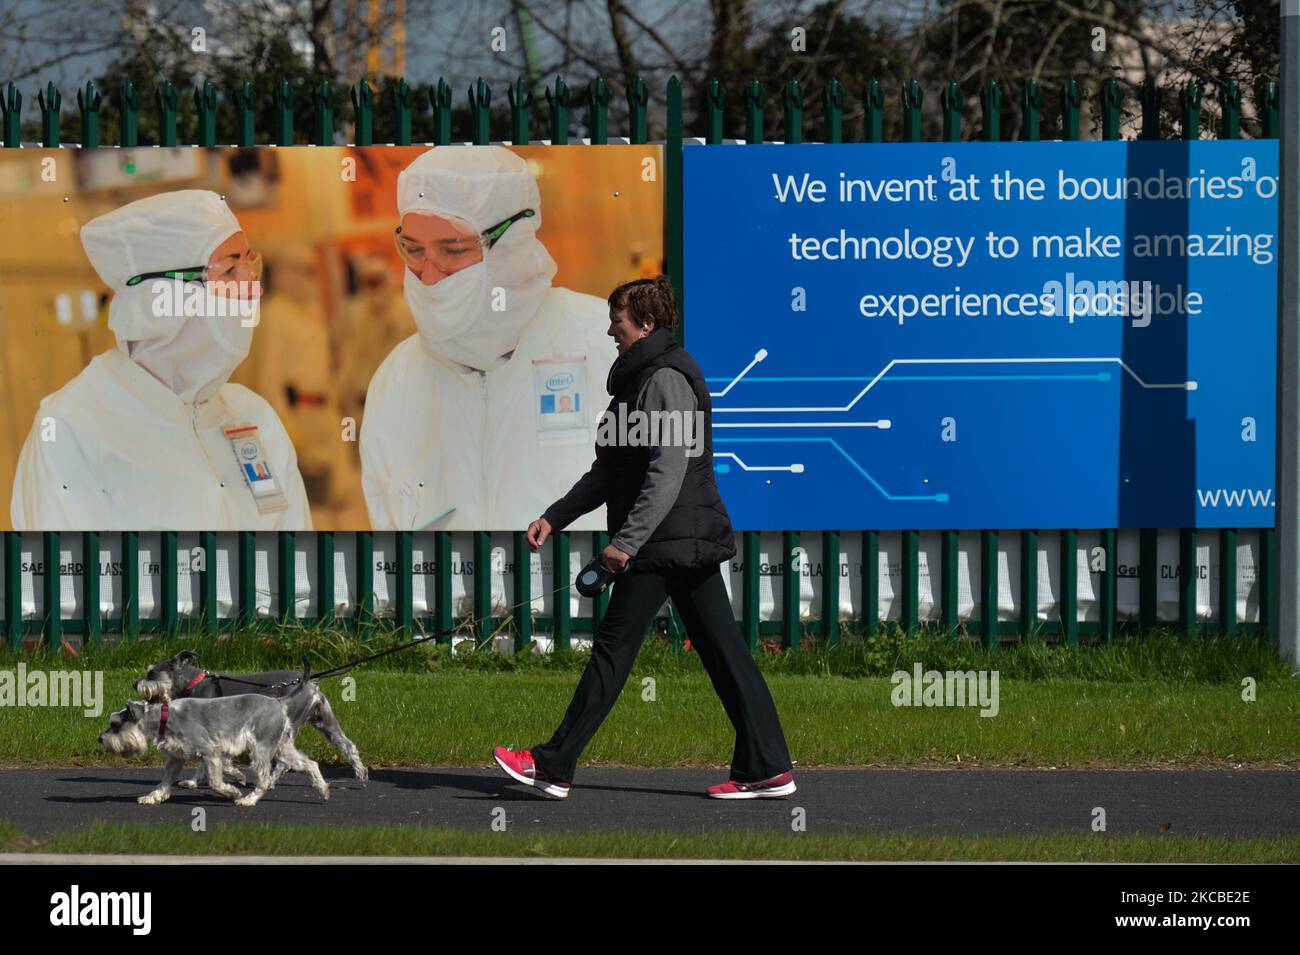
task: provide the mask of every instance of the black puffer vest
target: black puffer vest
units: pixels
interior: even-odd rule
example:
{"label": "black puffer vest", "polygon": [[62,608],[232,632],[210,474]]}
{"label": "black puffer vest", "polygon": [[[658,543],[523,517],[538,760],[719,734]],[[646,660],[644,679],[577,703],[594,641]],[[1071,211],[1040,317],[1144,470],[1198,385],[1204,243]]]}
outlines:
{"label": "black puffer vest", "polygon": [[[701,369],[668,329],[657,329],[634,344],[612,365],[606,387],[612,398],[606,412],[618,418],[620,403],[628,413],[634,410],[639,393],[652,374],[664,367],[672,367],[690,380],[703,421],[703,431],[692,439],[702,443],[702,452],[689,460],[678,497],[665,517],[633,559],[628,572],[657,572],[715,566],[736,555],[732,526],[714,478],[711,430],[711,400]],[[616,535],[636,502],[649,465],[649,448],[597,441],[596,456],[608,475],[606,490],[607,526],[610,535]]]}

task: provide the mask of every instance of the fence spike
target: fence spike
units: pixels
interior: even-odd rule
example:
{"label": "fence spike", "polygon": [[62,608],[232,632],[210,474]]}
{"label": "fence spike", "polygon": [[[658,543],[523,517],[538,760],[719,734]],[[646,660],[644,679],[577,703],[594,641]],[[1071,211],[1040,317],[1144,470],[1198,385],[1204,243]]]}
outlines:
{"label": "fence spike", "polygon": [[826,143],[842,143],[842,116],[844,97],[844,88],[835,77],[830,77],[823,92],[823,108],[825,116],[825,129],[824,136]]}
{"label": "fence spike", "polygon": [[94,148],[99,146],[99,112],[103,98],[96,89],[93,81],[88,80],[84,88],[77,90],[77,100],[80,117],[81,141],[82,146],[86,148]]}
{"label": "fence spike", "polygon": [[563,145],[568,143],[569,128],[568,117],[568,111],[571,100],[570,90],[562,77],[557,76],[555,82],[554,89],[547,87],[545,91],[550,111],[550,140],[552,145]]}
{"label": "fence spike", "polygon": [[354,112],[354,141],[356,146],[369,146],[373,144],[373,91],[367,79],[363,77],[350,88],[349,96]]}
{"label": "fence spike", "polygon": [[1042,100],[1042,91],[1035,80],[1029,78],[1022,89],[1020,98],[1022,115],[1020,137],[1022,141],[1035,142],[1040,141],[1040,131]]}
{"label": "fence spike", "polygon": [[154,99],[159,111],[159,145],[166,147],[173,147],[177,145],[177,128],[176,115],[178,103],[178,94],[172,82],[167,80],[160,86],[155,87]]}
{"label": "fence spike", "polygon": [[60,127],[62,94],[52,82],[48,82],[45,90],[38,91],[37,96],[38,102],[42,115],[42,135],[43,145],[48,148],[58,147],[60,143]]}
{"label": "fence spike", "polygon": [[4,139],[6,148],[18,148],[21,144],[21,122],[22,96],[21,92],[14,83],[10,82],[6,87],[4,96],[0,97],[0,111],[3,115]]}
{"label": "fence spike", "polygon": [[215,147],[216,133],[216,119],[217,91],[211,82],[205,80],[201,89],[195,89],[193,95],[197,113],[197,142],[200,147]]}
{"label": "fence spike", "polygon": [[901,98],[903,111],[903,133],[905,142],[919,142],[921,138],[921,111],[924,100],[924,90],[914,77],[904,85]]}
{"label": "fence spike", "polygon": [[1120,123],[1125,92],[1115,77],[1108,77],[1103,84],[1099,92],[1102,117],[1102,140],[1112,141],[1120,138]]}
{"label": "fence spike", "polygon": [[243,81],[239,87],[233,91],[232,97],[235,103],[237,111],[236,129],[237,133],[236,140],[237,146],[248,147],[255,145],[254,115],[255,111],[255,89],[249,81]]}
{"label": "fence spike", "polygon": [[627,98],[629,109],[629,139],[631,143],[640,144],[647,142],[648,136],[648,88],[641,76],[637,75],[633,79],[632,83],[627,90]]}
{"label": "fence spike", "polygon": [[603,77],[598,76],[588,85],[587,100],[589,117],[588,122],[589,137],[592,144],[606,144],[608,140],[608,113],[609,89]]}
{"label": "fence spike", "polygon": [[333,144],[334,136],[332,87],[328,79],[321,79],[314,91],[314,131],[313,142],[319,146],[328,146]]}
{"label": "fence spike", "polygon": [[274,89],[273,99],[276,115],[276,146],[292,146],[294,141],[294,114],[295,98],[294,91],[287,79],[280,79]]}
{"label": "fence spike", "polygon": [[526,80],[522,77],[517,77],[515,83],[507,89],[507,96],[511,107],[512,123],[511,142],[516,145],[527,145],[530,141],[530,108],[533,102],[533,96]]}

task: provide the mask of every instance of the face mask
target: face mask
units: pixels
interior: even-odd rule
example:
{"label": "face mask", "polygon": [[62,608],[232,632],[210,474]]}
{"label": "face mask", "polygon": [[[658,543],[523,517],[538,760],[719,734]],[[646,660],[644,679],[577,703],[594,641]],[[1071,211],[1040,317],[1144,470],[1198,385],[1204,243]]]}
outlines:
{"label": "face mask", "polygon": [[214,340],[223,351],[235,361],[232,371],[247,357],[250,351],[255,329],[260,322],[260,299],[243,307],[239,315],[207,320],[213,329]]}
{"label": "face mask", "polygon": [[[219,301],[209,294],[205,304],[205,314],[172,319],[178,326],[175,334],[128,343],[128,353],[132,360],[143,367],[186,402],[201,402],[213,397],[247,355],[251,347],[254,328],[260,317],[260,299],[249,302]],[[226,315],[219,315],[224,304]]]}
{"label": "face mask", "polygon": [[405,272],[404,294],[425,347],[435,354],[471,367],[484,370],[494,367],[505,354],[514,350],[528,322],[535,313],[537,301],[523,290],[506,289],[505,294],[506,308],[502,311],[493,311],[486,262],[481,262],[459,271],[432,285],[425,285],[408,268]]}

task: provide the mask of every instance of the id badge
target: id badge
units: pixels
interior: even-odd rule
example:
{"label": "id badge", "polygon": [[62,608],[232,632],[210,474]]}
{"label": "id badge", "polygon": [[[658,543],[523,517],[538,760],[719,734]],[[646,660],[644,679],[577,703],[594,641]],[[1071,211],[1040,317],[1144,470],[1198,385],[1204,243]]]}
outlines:
{"label": "id badge", "polygon": [[272,472],[256,426],[248,424],[240,424],[222,430],[230,442],[241,471],[259,514],[267,514],[287,510],[288,504],[277,476]]}
{"label": "id badge", "polygon": [[590,441],[587,378],[587,360],[585,356],[571,358],[537,359],[532,360],[534,379],[534,409],[538,442],[543,445],[586,444]]}

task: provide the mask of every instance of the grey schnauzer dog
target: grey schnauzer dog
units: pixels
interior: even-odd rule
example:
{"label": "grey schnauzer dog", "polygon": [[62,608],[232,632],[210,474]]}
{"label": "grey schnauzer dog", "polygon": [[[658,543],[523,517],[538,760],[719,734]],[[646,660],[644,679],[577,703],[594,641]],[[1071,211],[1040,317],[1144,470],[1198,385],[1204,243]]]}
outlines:
{"label": "grey schnauzer dog", "polygon": [[[254,694],[287,699],[293,696],[299,673],[289,670],[222,676],[207,673],[197,665],[197,653],[187,650],[152,665],[144,677],[135,682],[135,690],[144,700],[165,701],[193,698],[207,699],[246,694]],[[313,724],[348,761],[357,779],[364,784],[368,781],[368,772],[355,745],[344,733],[326,697],[319,691],[312,697],[304,697],[288,707],[295,734],[306,723]],[[201,765],[194,779],[182,784],[190,788],[201,783],[207,767]],[[243,781],[241,772],[227,761],[226,774]]]}
{"label": "grey schnauzer dog", "polygon": [[[209,787],[241,807],[253,807],[287,770],[304,771],[323,800],[329,800],[329,790],[317,764],[294,746],[294,729],[284,700],[252,694],[211,699],[184,699],[160,702],[130,701],[124,709],[111,715],[109,729],[98,737],[101,745],[110,752],[129,758],[146,755],[150,742],[168,758],[158,788],[138,799],[139,804],[156,805],[166,801],[187,760],[198,759],[205,768]],[[256,787],[246,795],[223,778],[223,761],[247,752],[257,776]],[[305,671],[295,696],[310,697],[320,694]]]}

